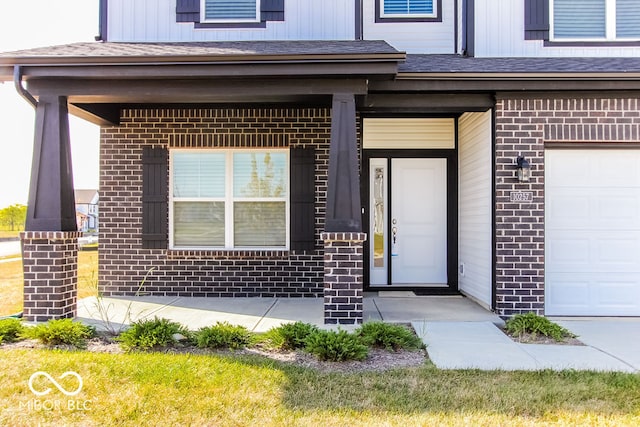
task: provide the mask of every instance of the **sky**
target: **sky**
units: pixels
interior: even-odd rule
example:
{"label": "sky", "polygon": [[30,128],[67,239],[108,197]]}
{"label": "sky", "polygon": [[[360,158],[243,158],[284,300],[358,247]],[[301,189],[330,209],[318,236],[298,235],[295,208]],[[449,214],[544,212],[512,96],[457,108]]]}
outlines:
{"label": "sky", "polygon": [[[93,41],[98,32],[98,0],[48,0],[8,1],[4,0],[0,17],[0,51],[4,52],[9,51],[77,42]],[[16,91],[12,81],[0,85],[0,209],[15,203],[26,204],[28,199],[28,192],[33,149],[35,110]],[[98,189],[99,147],[99,127],[76,117],[70,115],[70,133],[74,179],[74,188],[79,189]]]}

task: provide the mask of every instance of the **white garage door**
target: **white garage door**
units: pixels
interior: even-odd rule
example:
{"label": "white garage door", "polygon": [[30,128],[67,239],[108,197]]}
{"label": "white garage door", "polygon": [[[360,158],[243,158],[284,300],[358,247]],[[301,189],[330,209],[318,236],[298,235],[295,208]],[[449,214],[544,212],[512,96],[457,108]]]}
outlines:
{"label": "white garage door", "polygon": [[640,316],[640,150],[615,149],[607,150],[596,149],[592,150],[547,150],[545,154],[545,192],[546,196],[545,217],[545,314],[550,315],[615,316]]}

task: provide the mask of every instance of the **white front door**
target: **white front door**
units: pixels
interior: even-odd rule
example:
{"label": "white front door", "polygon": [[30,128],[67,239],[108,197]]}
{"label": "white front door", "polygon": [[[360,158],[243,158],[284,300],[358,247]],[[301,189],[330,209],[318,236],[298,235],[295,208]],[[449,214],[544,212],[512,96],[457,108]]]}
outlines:
{"label": "white front door", "polygon": [[447,173],[446,158],[426,158],[410,159],[391,159],[391,174],[387,173],[388,159],[370,159],[370,236],[370,285],[380,285],[416,286],[423,285],[447,285]]}
{"label": "white front door", "polygon": [[434,158],[436,159],[392,159],[391,224],[391,251],[392,285],[420,284],[447,284],[447,234],[446,159]]}

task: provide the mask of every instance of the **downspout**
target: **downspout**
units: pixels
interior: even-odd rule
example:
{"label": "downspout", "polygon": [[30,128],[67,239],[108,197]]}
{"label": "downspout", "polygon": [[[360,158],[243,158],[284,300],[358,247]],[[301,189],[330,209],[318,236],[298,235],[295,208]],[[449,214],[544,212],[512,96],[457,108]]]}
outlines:
{"label": "downspout", "polygon": [[28,91],[22,84],[22,70],[20,65],[16,65],[14,68],[14,84],[17,91],[28,103],[32,105],[33,108],[36,108],[38,103],[37,101]]}

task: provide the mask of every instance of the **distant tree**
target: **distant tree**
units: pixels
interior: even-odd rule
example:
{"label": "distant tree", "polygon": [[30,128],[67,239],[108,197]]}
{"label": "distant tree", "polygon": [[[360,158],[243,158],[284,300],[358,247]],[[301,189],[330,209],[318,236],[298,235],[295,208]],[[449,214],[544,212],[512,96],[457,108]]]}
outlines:
{"label": "distant tree", "polygon": [[27,210],[27,206],[19,204],[15,204],[0,210],[0,222],[3,226],[11,231],[20,230],[24,229],[26,218]]}

